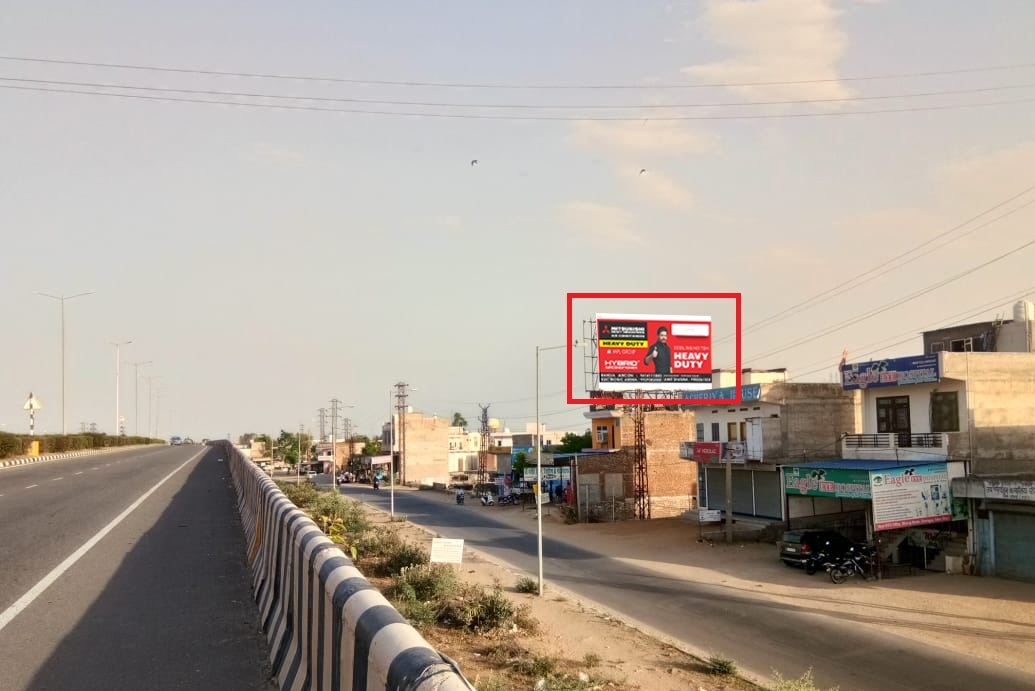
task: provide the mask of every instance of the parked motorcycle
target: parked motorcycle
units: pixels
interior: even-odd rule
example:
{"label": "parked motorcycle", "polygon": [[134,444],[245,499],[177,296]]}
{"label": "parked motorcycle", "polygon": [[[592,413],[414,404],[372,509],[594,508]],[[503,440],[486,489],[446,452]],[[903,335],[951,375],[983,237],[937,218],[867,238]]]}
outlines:
{"label": "parked motorcycle", "polygon": [[875,563],[875,551],[870,547],[863,545],[856,545],[849,548],[845,555],[828,569],[833,583],[838,584],[844,583],[848,578],[854,575],[860,576],[867,580],[875,579],[874,571]]}
{"label": "parked motorcycle", "polygon": [[809,557],[805,563],[805,572],[809,575],[813,575],[821,568],[825,571],[829,572],[832,568],[840,562],[844,555],[844,550],[835,548],[832,543],[828,541]]}
{"label": "parked motorcycle", "polygon": [[515,503],[515,497],[513,494],[504,495],[499,497],[498,503],[501,505],[511,505]]}
{"label": "parked motorcycle", "polygon": [[480,499],[482,506],[489,506],[497,504],[491,494],[483,494]]}

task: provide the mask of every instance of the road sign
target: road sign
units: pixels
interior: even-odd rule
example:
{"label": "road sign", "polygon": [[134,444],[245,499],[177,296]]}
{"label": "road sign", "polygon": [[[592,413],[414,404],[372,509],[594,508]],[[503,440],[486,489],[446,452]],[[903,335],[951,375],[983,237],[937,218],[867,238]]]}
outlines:
{"label": "road sign", "polygon": [[37,398],[30,392],[28,399],[24,405],[22,409],[29,411],[40,410],[42,406]]}

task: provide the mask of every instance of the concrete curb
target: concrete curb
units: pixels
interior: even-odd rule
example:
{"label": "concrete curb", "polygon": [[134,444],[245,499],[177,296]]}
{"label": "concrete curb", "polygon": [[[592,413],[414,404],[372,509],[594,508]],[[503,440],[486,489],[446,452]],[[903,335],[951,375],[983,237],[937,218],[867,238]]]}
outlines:
{"label": "concrete curb", "polygon": [[160,446],[155,444],[153,445],[135,445],[116,447],[108,447],[101,449],[90,449],[77,451],[43,455],[35,457],[22,457],[0,461],[0,469],[30,465],[50,461],[84,456],[88,456],[117,451],[121,451]]}
{"label": "concrete curb", "polygon": [[381,594],[313,521],[284,495],[271,478],[242,456],[228,441],[218,445],[227,455],[237,495],[253,578],[253,593],[260,611],[260,621],[270,646],[270,660],[280,688],[286,691],[364,689],[391,689],[401,691],[476,691],[453,662],[434,649]]}

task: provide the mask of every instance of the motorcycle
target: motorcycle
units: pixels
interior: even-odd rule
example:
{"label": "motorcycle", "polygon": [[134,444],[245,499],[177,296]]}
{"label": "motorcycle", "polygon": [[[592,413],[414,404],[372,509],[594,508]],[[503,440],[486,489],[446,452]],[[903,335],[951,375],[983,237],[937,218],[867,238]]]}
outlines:
{"label": "motorcycle", "polygon": [[869,546],[857,545],[849,548],[844,557],[828,568],[832,582],[836,584],[844,583],[850,576],[857,575],[862,577],[867,581],[876,579],[874,575],[875,553]]}
{"label": "motorcycle", "polygon": [[482,505],[485,506],[495,505],[496,503],[491,493],[482,495],[480,500]]}
{"label": "motorcycle", "polygon": [[805,572],[809,575],[814,575],[821,567],[825,571],[829,572],[834,566],[838,564],[842,555],[835,551],[829,541],[809,557],[805,564]]}
{"label": "motorcycle", "polygon": [[511,505],[515,503],[515,498],[513,494],[504,495],[499,498],[498,503],[501,505]]}
{"label": "motorcycle", "polygon": [[373,489],[378,490],[380,487],[380,480],[375,478],[373,482]]}
{"label": "motorcycle", "polygon": [[462,505],[464,504],[464,500],[465,498],[463,493],[458,493],[456,496],[456,501],[457,505]]}

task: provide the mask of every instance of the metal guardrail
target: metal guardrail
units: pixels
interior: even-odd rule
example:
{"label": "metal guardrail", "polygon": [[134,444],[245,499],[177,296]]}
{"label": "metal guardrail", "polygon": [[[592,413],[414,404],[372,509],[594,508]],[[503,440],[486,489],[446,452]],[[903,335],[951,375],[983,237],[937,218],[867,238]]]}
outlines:
{"label": "metal guardrail", "polygon": [[228,442],[220,441],[230,466],[247,543],[248,557],[253,573],[253,593],[260,610],[261,624],[269,642],[274,673],[282,691],[381,689],[396,691],[475,691],[454,662],[434,649],[359,571],[341,549],[261,471]]}

